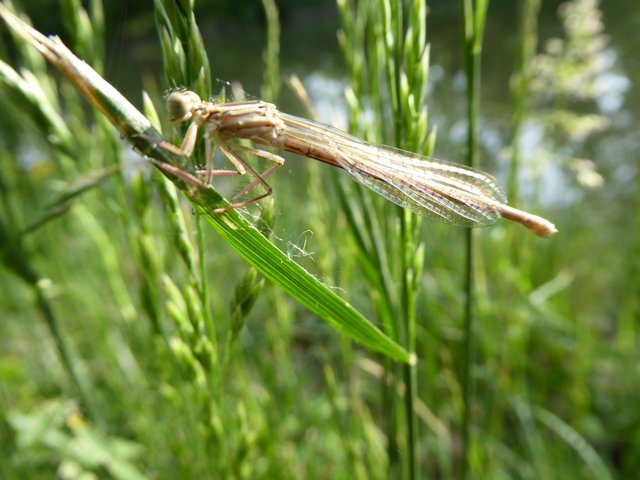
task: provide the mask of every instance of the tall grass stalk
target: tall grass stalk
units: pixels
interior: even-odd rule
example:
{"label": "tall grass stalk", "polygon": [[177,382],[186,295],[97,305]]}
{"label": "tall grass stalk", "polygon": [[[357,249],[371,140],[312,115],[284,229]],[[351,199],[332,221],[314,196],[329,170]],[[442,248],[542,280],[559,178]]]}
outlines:
{"label": "tall grass stalk", "polygon": [[523,0],[520,4],[519,39],[518,53],[512,85],[512,99],[514,111],[512,120],[511,145],[511,162],[509,170],[509,177],[507,183],[507,191],[510,202],[518,202],[518,189],[517,174],[520,169],[521,156],[520,147],[520,135],[522,131],[524,119],[526,118],[527,108],[530,100],[528,95],[531,76],[531,62],[536,52],[537,46],[537,22],[540,6],[540,0]]}
{"label": "tall grass stalk", "polygon": [[262,0],[264,10],[266,19],[266,45],[263,52],[264,70],[264,75],[262,87],[262,98],[267,101],[273,102],[277,101],[281,83],[280,72],[280,27],[279,12],[275,0]]}
{"label": "tall grass stalk", "polygon": [[[399,147],[426,154],[430,151],[436,136],[428,134],[426,97],[429,63],[429,48],[426,42],[426,5],[425,1],[393,2],[384,0],[369,2],[339,0],[338,4],[342,22],[339,38],[348,69],[350,82],[347,92],[350,128],[352,132],[374,142],[391,143]],[[388,334],[397,339],[411,352],[416,349],[416,294],[420,283],[423,261],[423,247],[417,237],[421,219],[406,211],[386,204],[356,186],[341,186],[342,202],[379,319]],[[401,367],[385,361],[384,410],[387,414],[386,431],[391,470],[404,478],[418,478],[418,422],[415,414],[418,391],[416,366]],[[371,121],[364,120],[367,115],[372,115]],[[391,125],[384,118],[393,118]]]}
{"label": "tall grass stalk", "polygon": [[[467,98],[467,165],[474,167],[477,163],[478,152],[477,137],[480,96],[481,55],[484,29],[488,4],[488,0],[463,0],[463,9],[464,61],[467,84],[466,94]],[[462,378],[462,397],[463,401],[462,430],[462,447],[461,478],[468,478],[470,465],[472,460],[471,429],[471,415],[472,369],[475,362],[474,349],[474,303],[475,299],[474,274],[475,230],[466,231],[464,294],[464,352]]]}

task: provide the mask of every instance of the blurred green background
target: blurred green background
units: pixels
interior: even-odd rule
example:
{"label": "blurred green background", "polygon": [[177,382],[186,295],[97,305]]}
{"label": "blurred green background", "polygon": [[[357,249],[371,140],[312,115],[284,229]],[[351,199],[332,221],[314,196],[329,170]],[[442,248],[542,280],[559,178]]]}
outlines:
{"label": "blurred green background", "polygon": [[[376,324],[403,315],[404,291],[415,296],[416,331],[411,336],[418,359],[415,384],[403,377],[407,371],[351,342],[271,285],[265,284],[213,230],[202,227],[185,202],[170,207],[159,176],[80,100],[66,80],[40,69],[61,104],[52,106],[65,122],[67,144],[9,91],[9,71],[3,67],[0,94],[0,249],[0,392],[2,404],[0,477],[8,478],[142,478],[461,478],[640,478],[640,218],[639,57],[636,51],[640,8],[635,0],[566,2],[496,1],[489,4],[483,44],[478,132],[479,167],[498,176],[516,206],[551,219],[560,233],[544,241],[505,221],[479,231],[474,248],[474,330],[464,329],[465,230],[425,220],[419,227],[415,258],[425,258],[412,291],[399,288],[408,274],[395,261],[410,248],[394,239],[401,223],[397,209],[374,204],[382,219],[368,230],[389,258],[371,260],[345,210],[345,196],[362,194],[344,183],[345,174],[293,155],[272,179],[274,203],[253,211],[276,244]],[[279,74],[301,79],[319,120],[346,129],[357,122],[343,92],[355,82],[336,34],[361,18],[354,5],[351,17],[340,17],[335,2],[278,0],[280,36]],[[431,50],[427,91],[428,127],[436,133],[433,156],[464,162],[468,127],[461,4],[453,1],[429,1],[426,33]],[[206,45],[213,78],[239,82],[255,97],[265,94],[265,66],[277,57],[266,49],[268,30],[262,1],[198,1],[194,17]],[[145,88],[163,116],[162,96],[167,89],[152,2],[111,2],[104,4],[104,76],[139,107]],[[57,2],[17,1],[39,31],[59,34],[70,47],[81,44]],[[35,67],[2,26],[0,56],[8,67]],[[373,106],[361,118],[382,125],[355,132],[394,145],[389,123]],[[307,116],[304,106],[285,81],[275,101],[283,111]],[[403,410],[409,384],[413,387],[414,420]],[[66,198],[87,174],[95,175],[77,197]],[[193,247],[192,265],[177,248],[183,240]],[[531,79],[518,94],[518,77],[525,69]],[[125,167],[117,176],[100,170],[114,163]],[[532,42],[532,55],[519,65],[525,42]],[[465,384],[470,388],[469,418],[464,418]],[[467,356],[465,335],[473,336],[473,352]],[[376,266],[386,269],[379,277],[369,271]]]}

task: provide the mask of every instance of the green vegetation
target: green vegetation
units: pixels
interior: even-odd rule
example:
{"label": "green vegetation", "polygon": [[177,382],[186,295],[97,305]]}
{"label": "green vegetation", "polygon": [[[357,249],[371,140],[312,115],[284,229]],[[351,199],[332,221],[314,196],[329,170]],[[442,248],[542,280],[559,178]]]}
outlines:
{"label": "green vegetation", "polygon": [[[0,312],[1,478],[143,478],[630,478],[640,470],[640,383],[638,343],[640,304],[640,246],[640,208],[628,214],[628,234],[613,247],[601,233],[606,221],[595,217],[580,225],[579,205],[551,208],[541,167],[530,165],[539,156],[575,172],[576,183],[586,198],[602,177],[570,147],[608,129],[604,116],[584,112],[594,101],[606,43],[595,1],[575,0],[562,7],[564,37],[537,48],[538,0],[521,0],[518,55],[512,82],[513,111],[508,189],[515,204],[552,218],[560,228],[558,236],[543,241],[508,221],[470,235],[454,227],[427,222],[365,191],[340,173],[310,161],[299,179],[277,174],[276,196],[244,214],[209,215],[207,205],[218,200],[216,194],[196,195],[180,179],[168,178],[125,145],[116,128],[18,36],[0,47],[0,195]],[[338,0],[339,40],[349,81],[346,94],[350,132],[370,140],[429,155],[437,141],[427,107],[438,101],[427,94],[430,49],[424,2]],[[156,21],[164,63],[165,85],[149,84],[143,99],[145,115],[177,143],[180,134],[161,119],[163,88],[182,84],[206,98],[212,93],[211,73],[191,1],[155,1]],[[460,14],[460,49],[466,55],[468,155],[482,166],[476,144],[483,133],[480,60],[487,2],[465,0]],[[85,10],[72,0],[61,0],[69,48],[101,72],[104,59],[104,13],[99,0]],[[263,0],[267,29],[263,44],[263,95],[274,102],[281,91],[278,1]],[[520,142],[527,123],[534,121],[546,134],[535,155],[524,155]],[[404,358],[404,349],[417,355],[416,365],[392,361]],[[305,229],[314,234],[305,240],[285,237]],[[629,204],[640,205],[637,186]]]}

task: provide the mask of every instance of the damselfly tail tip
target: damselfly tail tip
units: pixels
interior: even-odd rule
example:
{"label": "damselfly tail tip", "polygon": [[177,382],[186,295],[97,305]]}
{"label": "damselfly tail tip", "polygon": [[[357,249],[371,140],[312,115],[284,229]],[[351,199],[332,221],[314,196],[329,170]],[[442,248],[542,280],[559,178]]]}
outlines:
{"label": "damselfly tail tip", "polygon": [[500,209],[500,213],[502,217],[516,222],[521,224],[537,235],[544,238],[549,237],[558,232],[556,226],[545,218],[522,211],[507,205],[501,205]]}
{"label": "damselfly tail tip", "polygon": [[539,221],[533,226],[526,225],[532,232],[541,237],[546,238],[551,236],[557,233],[558,231],[555,225],[549,221],[541,217],[537,217]]}

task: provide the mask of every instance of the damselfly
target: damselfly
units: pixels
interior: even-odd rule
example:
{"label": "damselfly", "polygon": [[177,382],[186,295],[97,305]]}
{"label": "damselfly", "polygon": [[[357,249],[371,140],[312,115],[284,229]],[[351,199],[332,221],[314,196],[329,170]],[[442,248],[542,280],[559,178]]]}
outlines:
{"label": "damselfly", "polygon": [[[281,112],[273,104],[261,101],[218,103],[203,101],[192,91],[174,91],[168,96],[167,104],[170,120],[177,123],[191,122],[180,147],[163,141],[161,147],[187,158],[193,154],[199,128],[204,128],[206,165],[201,180],[190,175],[189,179],[208,186],[213,176],[242,175],[248,173],[254,178],[232,200],[238,199],[260,185],[265,192],[244,200],[233,201],[226,206],[212,211],[218,213],[250,204],[271,194],[272,190],[266,179],[285,162],[282,157],[267,151],[239,144],[233,141],[245,139],[257,144],[272,147],[322,161],[345,170],[356,180],[397,205],[424,216],[455,225],[474,227],[492,224],[502,217],[520,223],[539,236],[546,237],[556,233],[556,227],[546,219],[508,206],[504,192],[493,176],[469,167],[442,161],[386,146],[375,146],[330,126]],[[214,169],[213,162],[214,145],[227,157],[235,169],[231,170]],[[260,174],[241,157],[247,154],[263,158],[273,163]]]}

